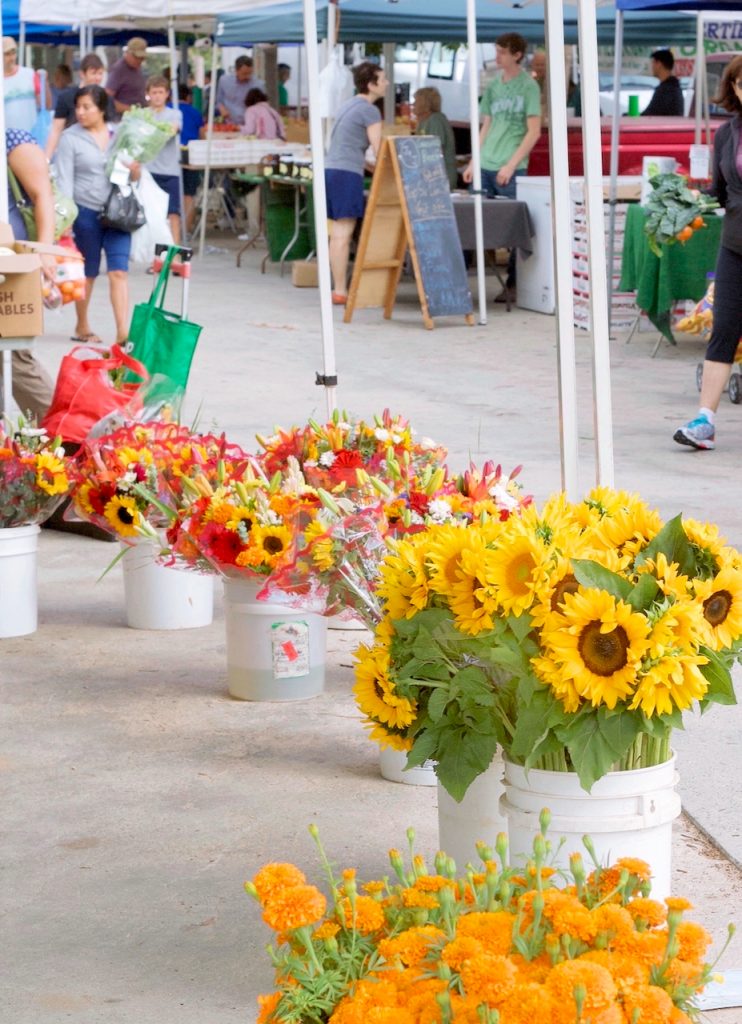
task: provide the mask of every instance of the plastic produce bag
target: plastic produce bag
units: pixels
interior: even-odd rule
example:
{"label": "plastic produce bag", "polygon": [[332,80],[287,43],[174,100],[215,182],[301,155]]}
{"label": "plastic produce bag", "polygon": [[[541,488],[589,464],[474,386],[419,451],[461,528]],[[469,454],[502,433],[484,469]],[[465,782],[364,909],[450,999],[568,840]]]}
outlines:
{"label": "plastic produce bag", "polygon": [[168,196],[156,183],[147,168],[142,168],[140,181],[136,185],[137,194],[146,214],[146,223],[132,234],[130,259],[135,262],[152,262],[155,245],[160,243],[172,246],[174,243],[167,216],[168,204]]}
{"label": "plastic produce bag", "polygon": [[319,96],[320,116],[326,118],[334,118],[340,106],[353,95],[353,88],[352,77],[349,71],[342,63],[342,48],[335,48],[326,66],[319,74]]}

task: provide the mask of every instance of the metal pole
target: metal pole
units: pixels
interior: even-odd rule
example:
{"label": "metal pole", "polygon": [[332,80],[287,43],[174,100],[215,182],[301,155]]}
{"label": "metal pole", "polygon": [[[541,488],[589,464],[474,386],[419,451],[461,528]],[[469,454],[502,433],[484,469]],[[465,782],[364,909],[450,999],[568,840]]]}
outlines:
{"label": "metal pole", "polygon": [[578,22],[582,69],[582,135],[585,170],[585,200],[588,235],[588,263],[590,282],[590,310],[592,329],[592,358],[596,472],[597,485],[612,487],[614,482],[609,336],[607,309],[606,260],[601,147],[595,143],[601,138],[596,14],[594,0],[578,0]]}
{"label": "metal pole", "polygon": [[297,120],[302,120],[302,56],[303,44],[298,44],[297,63],[296,87],[297,93],[296,114],[295,115]]}
{"label": "metal pole", "polygon": [[614,98],[611,129],[609,204],[609,242],[608,265],[608,313],[609,331],[612,321],[613,277],[613,270],[615,254],[615,224],[619,146],[621,108],[620,110],[620,89],[623,37],[623,11],[617,8],[614,43]]}
{"label": "metal pole", "polygon": [[25,66],[26,64],[26,25],[25,21],[20,21],[19,28],[18,53],[18,61],[20,65]]}
{"label": "metal pole", "polygon": [[701,122],[705,91],[705,60],[704,31],[701,11],[697,15],[696,35],[695,94],[695,124],[694,143],[698,145],[701,141]]}
{"label": "metal pole", "polygon": [[395,122],[396,107],[395,100],[395,81],[394,66],[395,44],[391,43],[383,43],[383,59],[384,69],[388,82],[387,90],[384,100],[384,122],[388,125],[393,125]]}
{"label": "metal pole", "polygon": [[[7,224],[9,217],[7,163],[5,117],[4,98],[4,78],[0,75],[0,219]],[[3,34],[2,15],[2,8],[0,5],[0,38]]]}
{"label": "metal pole", "polygon": [[325,167],[319,99],[319,70],[315,0],[303,0],[304,34],[306,45],[310,139],[313,171],[313,193],[321,322],[324,380],[327,414],[329,419],[336,407],[337,373],[335,359],[334,326],[332,310],[325,182],[324,172]]}
{"label": "metal pole", "polygon": [[475,238],[477,269],[477,282],[479,313],[479,325],[487,325],[487,307],[484,258],[482,199],[479,126],[479,119],[477,49],[476,9],[475,0],[467,0],[467,30],[470,118],[471,145],[474,198]]}
{"label": "metal pole", "polygon": [[573,501],[579,497],[577,396],[576,367],[571,255],[571,238],[572,234],[566,110],[566,87],[563,62],[564,37],[562,0],[545,0],[545,36],[547,53],[549,134],[550,138],[551,203],[553,230],[553,254],[556,302],[556,326],[561,472],[561,485],[568,498]]}
{"label": "metal pole", "polygon": [[[180,107],[179,92],[179,77],[177,71],[177,49],[176,45],[174,21],[171,15],[168,20],[168,42],[170,62],[170,83],[171,101],[174,109],[178,111]],[[179,195],[181,238],[183,244],[187,243],[187,227],[185,213],[182,169],[179,164],[178,181]],[[180,154],[180,141],[178,137],[178,151]]]}
{"label": "metal pole", "polygon": [[220,58],[220,53],[217,41],[217,37],[219,26],[216,27],[212,45],[211,82],[209,93],[207,138],[206,157],[204,172],[204,178],[202,190],[202,211],[200,229],[199,252],[199,258],[203,258],[205,247],[206,223],[208,211],[209,187],[211,152],[211,147],[213,135],[214,115],[218,82],[218,66]]}

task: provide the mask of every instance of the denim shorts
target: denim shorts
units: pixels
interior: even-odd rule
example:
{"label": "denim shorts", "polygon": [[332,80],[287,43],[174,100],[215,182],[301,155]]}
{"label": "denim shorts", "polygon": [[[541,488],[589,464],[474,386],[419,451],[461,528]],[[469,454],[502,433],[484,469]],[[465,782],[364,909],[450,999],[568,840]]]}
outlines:
{"label": "denim shorts", "polygon": [[107,271],[128,271],[131,245],[131,234],[114,229],[103,227],[99,219],[98,211],[82,206],[78,206],[78,215],[73,226],[73,233],[75,244],[84,257],[86,278],[96,278],[100,273],[101,251],[105,252]]}
{"label": "denim shorts", "polygon": [[168,215],[180,215],[180,188],[179,177],[176,175],[165,175],[152,173],[152,177],[160,189],[167,193],[168,197]]}
{"label": "denim shorts", "polygon": [[328,217],[333,220],[362,218],[365,211],[365,201],[363,191],[363,176],[350,171],[334,169],[325,169],[325,179]]}

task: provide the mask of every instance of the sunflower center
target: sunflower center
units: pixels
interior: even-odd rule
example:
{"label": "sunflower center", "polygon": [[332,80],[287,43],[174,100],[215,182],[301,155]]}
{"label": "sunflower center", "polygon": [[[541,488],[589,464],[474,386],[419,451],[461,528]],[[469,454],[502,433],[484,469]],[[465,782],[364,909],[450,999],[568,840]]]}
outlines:
{"label": "sunflower center", "polygon": [[566,595],[576,593],[579,587],[578,581],[572,573],[567,573],[557,584],[552,595],[550,604],[552,611],[556,611],[563,602]]}
{"label": "sunflower center", "polygon": [[280,538],[273,536],[268,536],[263,543],[264,550],[270,554],[279,554],[283,549],[283,543]]}
{"label": "sunflower center", "polygon": [[128,508],[124,506],[120,506],[117,511],[117,518],[125,525],[131,525],[134,521],[134,516]]}
{"label": "sunflower center", "polygon": [[724,622],[730,612],[732,604],[732,598],[730,593],[725,590],[720,590],[712,594],[703,604],[704,617],[714,627],[718,626]]}
{"label": "sunflower center", "polygon": [[526,552],[518,556],[511,561],[507,568],[506,577],[509,590],[516,594],[525,595],[529,592],[528,583],[535,568],[535,561],[533,557],[530,553]]}
{"label": "sunflower center", "polygon": [[596,620],[587,624],[580,634],[578,649],[585,665],[595,675],[608,677],[624,668],[628,660],[629,640],[623,627],[618,626],[609,632],[600,632],[601,622]]}

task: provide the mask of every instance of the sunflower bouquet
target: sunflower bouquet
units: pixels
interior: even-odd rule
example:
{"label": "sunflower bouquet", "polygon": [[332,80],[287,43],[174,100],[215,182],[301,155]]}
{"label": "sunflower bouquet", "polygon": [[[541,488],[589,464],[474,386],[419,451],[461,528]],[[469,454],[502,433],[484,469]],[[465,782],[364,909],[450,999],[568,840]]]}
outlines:
{"label": "sunflower bouquet", "polygon": [[0,422],[0,528],[10,528],[41,523],[48,518],[65,497],[72,485],[73,474],[71,460],[67,459],[59,437],[52,439],[42,429],[33,427],[20,418],[15,424],[6,419]]}
{"label": "sunflower bouquet", "polygon": [[443,524],[397,541],[381,568],[377,592],[384,611],[372,644],[358,647],[355,693],[373,740],[408,752],[408,768],[433,759],[440,782],[459,801],[474,778],[488,768],[499,744],[511,760],[528,768],[576,772],[584,790],[608,772],[653,766],[669,760],[671,729],[682,727],[683,713],[712,703],[735,704],[730,669],[742,649],[742,556],[722,541],[715,527],[678,517],[665,523],[635,495],[599,489],[574,505],[558,494],[539,509],[532,505],[503,522],[493,519],[465,530]]}
{"label": "sunflower bouquet", "polygon": [[478,845],[480,864],[458,874],[453,860],[439,851],[431,871],[414,851],[414,832],[409,829],[410,865],[398,850],[389,851],[391,875],[361,883],[352,867],[335,876],[314,827],[310,826],[325,868],[329,899],[292,863],[269,863],[244,886],[261,907],[264,922],[277,934],[277,948],[267,947],[275,970],[276,991],[259,997],[258,1024],[604,1024],[688,1024],[697,1019],[695,997],[714,976],[706,958],[711,937],[701,926],[683,918],[691,904],[683,898],[669,897],[662,903],[651,899],[650,868],[641,859],[625,858],[603,868],[593,859],[590,839],[584,838],[592,866],[577,852],[570,859],[569,873],[559,880],[549,865],[548,812],[541,813],[542,832],[535,837],[532,856],[524,871],[507,867],[507,836],[499,836],[494,850]]}
{"label": "sunflower bouquet", "polygon": [[331,420],[323,425],[311,419],[306,426],[285,431],[279,428],[268,438],[258,435],[257,439],[263,450],[259,456],[267,475],[283,470],[290,455],[295,458],[310,485],[334,492],[368,488],[368,474],[372,475],[394,490],[403,490],[410,476],[420,473],[428,466],[436,467],[445,460],[447,451],[428,439],[417,439],[409,423],[400,416],[393,416],[386,410],[370,422],[355,419],[336,410]]}

